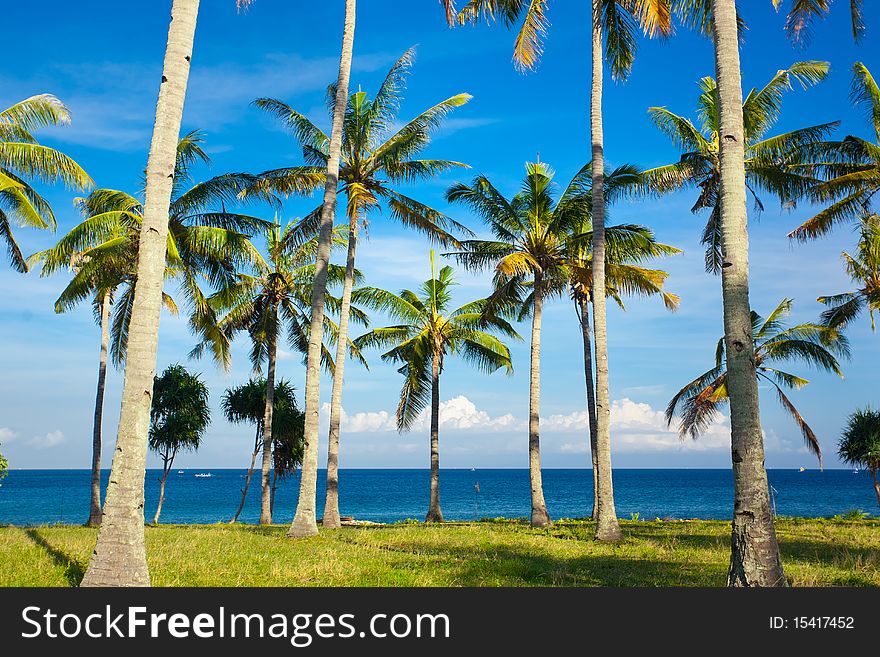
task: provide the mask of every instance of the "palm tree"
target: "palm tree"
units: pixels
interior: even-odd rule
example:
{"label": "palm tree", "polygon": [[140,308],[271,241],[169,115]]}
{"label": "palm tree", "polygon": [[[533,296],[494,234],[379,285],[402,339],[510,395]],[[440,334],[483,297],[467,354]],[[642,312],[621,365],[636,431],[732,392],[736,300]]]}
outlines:
{"label": "palm tree", "polygon": [[[273,436],[273,396],[279,337],[286,330],[291,348],[307,353],[310,326],[309,305],[315,268],[314,263],[318,240],[313,234],[314,223],[308,220],[290,222],[282,229],[277,220],[265,230],[268,259],[264,259],[254,247],[253,272],[238,272],[208,300],[210,315],[220,319],[204,323],[198,330],[204,337],[191,354],[198,358],[208,349],[219,364],[227,369],[231,361],[231,342],[238,332],[245,330],[250,334],[252,347],[250,355],[254,372],[260,373],[263,363],[267,363],[266,396],[263,421],[263,436]],[[272,442],[266,439],[263,443],[262,488],[260,524],[271,524],[271,498]],[[325,315],[324,324],[333,341],[339,339],[339,328]],[[338,282],[343,276],[340,267],[330,266],[329,281]],[[330,371],[335,371],[333,361],[325,347],[323,357]],[[364,325],[367,321],[365,315],[355,307],[353,317]],[[338,300],[332,299],[335,307],[339,307]]]}
{"label": "palm tree", "polygon": [[820,181],[806,189],[799,196],[819,205],[829,203],[828,207],[819,212],[790,233],[789,237],[803,241],[817,238],[829,233],[836,224],[857,220],[861,221],[872,215],[876,216],[875,200],[880,187],[880,89],[869,70],[860,62],[853,66],[854,73],[851,97],[856,106],[866,109],[872,120],[875,143],[855,136],[848,136],[839,142],[822,142],[805,146],[801,150],[803,160],[801,167],[806,175],[816,176]]}
{"label": "palm tree", "polygon": [[[437,211],[397,191],[396,184],[429,179],[462,164],[447,160],[415,159],[429,144],[431,136],[449,113],[469,100],[469,94],[459,94],[434,105],[397,130],[393,130],[401,101],[404,84],[413,62],[415,51],[411,48],[395,63],[372,101],[361,90],[348,98],[343,130],[342,162],[339,177],[347,201],[348,235],[347,261],[339,323],[341,342],[337,344],[336,368],[331,403],[328,474],[329,505],[325,505],[324,527],[339,527],[338,502],[335,502],[339,432],[350,301],[353,287],[358,232],[361,222],[365,224],[369,213],[385,209],[392,219],[427,234],[431,239],[445,245],[458,244],[448,229],[467,230]],[[330,140],[314,123],[288,105],[276,99],[262,98],[254,103],[280,120],[301,143],[306,166],[288,167],[265,172],[258,186],[260,190],[285,194],[322,183],[329,156],[328,147]],[[301,493],[297,513],[289,535],[297,538],[303,531],[300,518],[314,517],[311,486],[312,473],[307,471],[312,465],[307,451],[301,486],[307,486]],[[331,86],[329,96],[332,108],[336,90]]]}
{"label": "palm tree", "polygon": [[[809,30],[813,21],[818,18],[823,18],[830,10],[832,0],[791,0],[791,7],[788,13],[785,28],[790,38],[795,42],[805,42],[809,40]],[[863,0],[849,0],[849,5],[853,38],[856,42],[860,41],[865,31],[865,27],[862,16],[863,6]],[[774,7],[778,9],[783,4],[785,0],[772,0]]]}
{"label": "palm tree", "polygon": [[11,266],[18,272],[28,272],[28,265],[13,235],[13,224],[54,231],[57,224],[55,216],[48,202],[39,195],[28,180],[38,180],[50,183],[61,183],[70,188],[81,190],[92,186],[93,182],[86,172],[73,160],[59,151],[40,144],[32,133],[37,129],[48,126],[67,125],[71,122],[69,111],[55,96],[43,94],[23,100],[0,112],[0,237],[6,244]]}
{"label": "palm tree", "polygon": [[144,476],[148,438],[148,429],[158,338],[158,326],[162,303],[162,283],[164,276],[169,209],[174,179],[175,159],[192,54],[199,0],[173,0],[171,18],[152,140],[147,168],[146,195],[139,250],[137,276],[131,315],[131,343],[136,346],[127,356],[117,444],[104,507],[104,515],[96,546],[82,582],[82,586],[150,586],[144,539]]}
{"label": "palm tree", "polygon": [[[796,82],[804,89],[826,79],[830,66],[829,62],[803,61],[777,72],[761,90],[752,89],[743,102],[746,184],[758,212],[764,208],[759,193],[764,191],[774,194],[783,201],[799,196],[812,187],[814,179],[797,172],[798,154],[803,147],[812,145],[828,136],[840,123],[832,122],[808,127],[769,137],[767,133],[779,119],[784,92],[793,88]],[[699,91],[697,115],[700,120],[698,127],[688,118],[675,114],[664,107],[651,107],[648,111],[654,124],[684,151],[679,161],[645,171],[645,175],[652,187],[661,192],[670,192],[690,187],[699,189],[699,195],[691,210],[695,213],[704,210],[709,210],[709,217],[701,241],[706,247],[706,271],[719,275],[724,261],[721,245],[720,205],[720,158],[718,97],[716,81],[707,75],[698,84]]]}
{"label": "palm tree", "polygon": [[[837,330],[819,324],[805,323],[787,327],[785,321],[792,309],[792,299],[784,299],[766,319],[752,311],[751,322],[755,357],[756,379],[768,383],[775,389],[780,404],[796,423],[809,450],[816,455],[821,470],[822,464],[821,447],[815,433],[785,393],[784,389],[793,390],[801,389],[809,383],[807,379],[777,368],[779,364],[799,360],[818,369],[834,373],[844,378],[836,356],[849,354],[848,342]],[[666,410],[667,422],[670,426],[677,414],[680,420],[679,431],[681,436],[697,439],[717,417],[719,407],[730,400],[729,375],[725,365],[725,341],[722,337],[717,343],[714,367],[687,384],[672,398]]]}
{"label": "palm tree", "polygon": [[324,317],[324,301],[335,217],[345,115],[346,113],[356,20],[356,0],[346,0],[342,49],[333,105],[332,128],[327,150],[323,203],[320,216],[320,229],[314,280],[312,286],[310,316],[311,321],[306,362],[306,375],[303,466],[297,512],[288,533],[289,537],[305,537],[317,534],[316,503],[320,393],[320,371],[323,345],[321,329]]}
{"label": "palm tree", "polygon": [[864,409],[859,409],[850,416],[838,445],[838,456],[844,462],[851,465],[868,468],[872,476],[874,488],[878,503],[880,506],[880,482],[878,482],[877,472],[880,467],[880,412],[869,407]]}
{"label": "palm tree", "polygon": [[153,524],[158,524],[165,497],[165,488],[168,475],[179,452],[198,449],[210,423],[209,392],[207,387],[200,377],[189,372],[182,365],[172,365],[165,369],[163,373],[155,378],[149,441],[150,449],[158,453],[163,462],[163,469],[160,481],[160,494]]}
{"label": "palm tree", "polygon": [[[143,219],[143,205],[138,199],[124,192],[99,188],[86,197],[75,201],[85,219],[73,228],[52,248],[35,254],[28,259],[29,266],[41,264],[41,276],[48,276],[67,266],[73,270],[72,279],[56,301],[55,308],[58,313],[69,311],[87,298],[92,298],[102,337],[93,431],[92,484],[89,527],[101,524],[100,472],[102,435],[102,417],[108,348],[113,362],[119,368],[125,361],[137,274],[139,235]],[[250,261],[254,255],[246,234],[265,225],[262,220],[225,209],[255,180],[246,174],[233,173],[221,175],[200,183],[194,183],[190,170],[195,163],[209,164],[210,160],[202,148],[204,137],[200,131],[193,131],[179,140],[176,158],[175,181],[169,213],[165,278],[177,280],[193,313],[192,324],[196,327],[210,311],[200,285],[203,279],[214,285],[222,283],[237,263]],[[177,306],[172,297],[163,291],[162,303],[173,314],[178,314]]]}
{"label": "palm tree", "polygon": [[[649,36],[663,36],[671,31],[671,0],[592,0],[590,117],[593,188],[592,205],[594,267],[593,278],[601,290],[605,285],[604,152],[602,105],[603,93],[603,66],[607,62],[615,79],[625,79],[632,69],[637,47],[637,33],[639,29]],[[607,333],[605,297],[599,294],[594,301],[594,324],[596,360],[597,444],[598,455],[597,470],[599,503],[596,537],[601,540],[616,541],[621,535],[614,506],[610,448],[610,412],[608,385]],[[459,22],[475,22],[479,17],[500,18],[509,26],[522,19],[522,25],[516,39],[513,62],[521,69],[534,68],[542,52],[542,41],[548,25],[547,10],[551,0],[470,0],[458,16]]]}
{"label": "palm tree", "polygon": [[521,191],[509,200],[484,176],[477,176],[471,184],[457,183],[446,192],[448,202],[464,205],[488,224],[496,240],[467,240],[462,242],[463,250],[450,254],[468,269],[479,270],[493,266],[495,290],[489,299],[489,310],[497,314],[510,314],[521,317],[532,316],[530,379],[529,461],[531,489],[531,525],[546,526],[551,524],[544,499],[540,462],[540,358],[542,313],[544,300],[567,290],[570,273],[567,256],[572,235],[577,227],[584,225],[591,210],[582,191],[584,168],[555,202],[553,195],[553,172],[547,164],[526,163],[526,176],[521,185]]}
{"label": "palm tree", "polygon": [[822,315],[823,323],[837,330],[842,330],[855,320],[866,309],[870,319],[872,331],[876,331],[874,313],[880,309],[880,216],[875,214],[862,218],[856,256],[843,251],[841,255],[844,260],[847,272],[855,284],[860,286],[857,290],[830,296],[819,297],[818,301],[829,308]]}
{"label": "palm tree", "polygon": [[[263,438],[267,383],[265,379],[251,379],[248,383],[226,390],[222,400],[222,407],[225,418],[232,424],[253,424],[256,428],[253,451],[246,477],[240,504],[230,524],[237,521],[244,508],[250,483],[258,454],[263,448]],[[275,384],[273,392],[273,421],[272,426],[274,450],[274,460],[277,467],[280,456],[278,447],[284,445],[284,450],[291,444],[301,443],[302,413],[297,409],[294,387],[282,378]],[[295,460],[296,450],[291,455],[283,457],[281,461]],[[299,433],[299,441],[295,440]]]}
{"label": "palm tree", "polygon": [[430,433],[430,461],[431,465],[430,500],[425,522],[443,522],[440,500],[439,477],[439,425],[440,379],[447,355],[459,355],[485,373],[491,373],[504,367],[509,374],[513,370],[509,350],[492,332],[518,339],[522,339],[507,321],[487,312],[489,300],[481,299],[466,304],[454,310],[449,310],[452,299],[451,288],[456,285],[452,267],[446,266],[436,273],[433,250],[431,252],[431,279],[423,283],[417,292],[406,289],[397,294],[374,288],[361,288],[355,292],[356,300],[364,303],[400,322],[396,325],[375,329],[354,340],[359,348],[390,348],[381,359],[401,364],[398,371],[405,377],[396,414],[397,429],[402,432],[410,429],[429,403],[431,408]]}
{"label": "palm tree", "polygon": [[[659,296],[670,311],[676,311],[680,302],[679,297],[663,289],[669,273],[645,267],[644,263],[650,260],[679,253],[680,249],[657,242],[652,231],[647,226],[615,226],[607,231],[614,239],[606,250],[606,296],[616,302],[621,309],[625,309],[623,296]],[[582,333],[591,461],[594,474],[598,469],[598,424],[594,381],[590,311],[594,294],[591,243],[573,238],[568,258],[571,264],[570,292]],[[605,176],[604,184],[605,198],[609,206],[622,196],[639,192],[646,186],[643,172],[631,165],[621,165]],[[583,181],[583,194],[586,202],[591,208],[592,178],[589,164],[578,178]],[[594,497],[592,518],[596,519],[598,508],[598,479],[593,475]],[[589,234],[593,226],[588,222],[576,228],[574,238],[580,234]]]}

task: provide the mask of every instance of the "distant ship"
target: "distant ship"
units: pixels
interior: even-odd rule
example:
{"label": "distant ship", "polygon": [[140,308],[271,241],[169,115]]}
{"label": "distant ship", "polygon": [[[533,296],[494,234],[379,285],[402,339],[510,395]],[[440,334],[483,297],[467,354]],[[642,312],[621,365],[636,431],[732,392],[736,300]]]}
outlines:
{"label": "distant ship", "polygon": [[184,474],[184,470],[178,470],[178,474]]}
{"label": "distant ship", "polygon": [[799,472],[804,472],[806,469],[804,467],[800,467],[799,470]]}
{"label": "distant ship", "polygon": [[201,478],[208,478],[212,476],[212,474],[210,473],[197,473],[193,476]]}

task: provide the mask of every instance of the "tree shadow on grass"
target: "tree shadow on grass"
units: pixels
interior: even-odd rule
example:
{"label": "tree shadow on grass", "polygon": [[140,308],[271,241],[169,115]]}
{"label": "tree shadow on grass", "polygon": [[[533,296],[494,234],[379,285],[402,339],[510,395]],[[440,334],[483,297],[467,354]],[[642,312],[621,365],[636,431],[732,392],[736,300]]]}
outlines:
{"label": "tree shadow on grass", "polygon": [[70,586],[74,587],[78,587],[84,576],[85,570],[73,557],[51,545],[35,528],[28,528],[23,530],[26,535],[34,544],[43,549],[56,565],[64,568],[64,574]]}

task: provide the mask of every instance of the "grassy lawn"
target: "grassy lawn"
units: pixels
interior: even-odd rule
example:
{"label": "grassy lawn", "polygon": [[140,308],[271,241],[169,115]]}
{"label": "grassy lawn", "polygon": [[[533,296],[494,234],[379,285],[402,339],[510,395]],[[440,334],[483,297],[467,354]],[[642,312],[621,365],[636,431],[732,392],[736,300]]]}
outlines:
{"label": "grassy lawn", "polygon": [[[175,526],[146,527],[146,535],[152,580],[155,586],[701,586],[721,586],[725,582],[729,540],[729,523],[716,521],[621,522],[627,539],[619,545],[604,545],[592,540],[594,524],[586,521],[560,521],[550,530],[534,530],[522,523],[501,521],[437,526],[408,524],[345,528],[300,541],[286,540],[284,527],[261,528],[247,525]],[[777,526],[786,572],[795,586],[880,586],[880,519],[856,520],[779,519]],[[72,525],[31,528],[0,527],[0,586],[71,586],[79,583],[94,543],[97,531]]]}

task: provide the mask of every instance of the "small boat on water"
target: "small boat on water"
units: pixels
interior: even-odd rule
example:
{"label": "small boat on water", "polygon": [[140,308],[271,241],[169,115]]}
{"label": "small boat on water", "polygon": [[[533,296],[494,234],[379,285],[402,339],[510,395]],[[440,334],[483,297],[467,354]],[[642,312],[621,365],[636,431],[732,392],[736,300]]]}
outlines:
{"label": "small boat on water", "polygon": [[193,476],[203,478],[208,478],[212,477],[212,473],[197,473]]}
{"label": "small boat on water", "polygon": [[800,467],[799,470],[799,472],[805,472],[806,469],[804,467]]}
{"label": "small boat on water", "polygon": [[184,474],[184,470],[178,470],[177,474]]}

